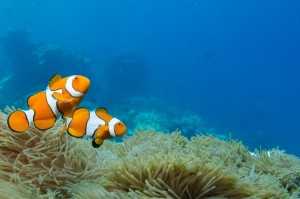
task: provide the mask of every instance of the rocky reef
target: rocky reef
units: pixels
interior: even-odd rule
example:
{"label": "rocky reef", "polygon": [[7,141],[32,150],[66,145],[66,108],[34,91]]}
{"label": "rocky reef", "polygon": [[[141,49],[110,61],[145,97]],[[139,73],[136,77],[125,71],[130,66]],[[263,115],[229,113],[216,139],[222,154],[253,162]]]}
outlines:
{"label": "rocky reef", "polygon": [[12,133],[6,125],[6,113],[13,111],[7,107],[4,113],[0,111],[0,198],[97,198],[170,198],[183,199],[216,198],[282,198],[297,198],[299,193],[300,175],[300,159],[276,149],[268,151],[259,151],[251,152],[240,142],[231,139],[224,141],[211,136],[197,135],[188,139],[179,132],[165,133],[154,131],[136,131],[133,136],[125,136],[123,142],[116,143],[107,141],[98,149],[93,149],[89,140],[73,138],[60,132],[63,123],[59,120],[53,128],[44,132],[31,128],[24,133]]}

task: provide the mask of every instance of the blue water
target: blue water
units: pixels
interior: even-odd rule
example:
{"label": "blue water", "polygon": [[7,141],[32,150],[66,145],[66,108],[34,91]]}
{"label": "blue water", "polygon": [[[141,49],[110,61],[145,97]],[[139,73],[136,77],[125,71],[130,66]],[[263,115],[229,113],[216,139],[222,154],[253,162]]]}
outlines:
{"label": "blue water", "polygon": [[[11,0],[0,2],[0,35],[6,36],[8,29],[29,31],[28,42],[40,46],[50,44],[58,44],[68,51],[73,51],[89,58],[87,66],[70,68],[72,63],[49,63],[54,67],[38,70],[35,59],[25,60],[33,55],[24,53],[24,43],[12,42],[12,51],[17,54],[13,61],[4,48],[0,46],[0,77],[3,78],[13,74],[11,78],[0,85],[2,99],[1,106],[14,104],[18,100],[26,101],[26,95],[45,87],[50,77],[57,72],[68,76],[74,73],[90,75],[93,85],[86,100],[91,102],[90,106],[105,106],[113,110],[128,111],[134,114],[143,111],[143,107],[132,102],[125,103],[138,96],[144,101],[153,97],[164,102],[162,107],[174,108],[174,112],[180,115],[184,109],[200,115],[207,127],[212,128],[219,134],[231,134],[233,138],[241,140],[251,148],[258,147],[269,148],[278,147],[299,156],[300,124],[300,1],[294,0],[241,1],[233,0],[188,0],[184,1],[174,0],[69,0],[33,1]],[[153,101],[153,108],[159,102]],[[160,107],[156,111],[165,111]]]}

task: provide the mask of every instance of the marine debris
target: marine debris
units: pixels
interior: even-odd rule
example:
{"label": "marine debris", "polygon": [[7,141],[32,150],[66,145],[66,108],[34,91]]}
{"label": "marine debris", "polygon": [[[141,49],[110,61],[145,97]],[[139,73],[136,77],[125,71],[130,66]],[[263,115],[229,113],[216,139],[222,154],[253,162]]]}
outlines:
{"label": "marine debris", "polygon": [[60,132],[63,123],[59,120],[53,128],[43,132],[32,127],[22,134],[16,134],[10,131],[6,123],[7,114],[13,110],[7,108],[6,113],[0,112],[0,184],[0,198],[18,197],[39,198],[81,198],[85,199],[96,198],[166,198],[186,199],[207,198],[278,198],[282,199],[289,198],[296,198],[299,193],[300,175],[300,159],[276,149],[271,150],[270,157],[266,151],[256,151],[254,156],[241,142],[233,140],[224,141],[211,136],[197,135],[189,140],[179,132],[175,132],[167,134],[154,131],[137,131],[134,135],[129,137],[125,136],[123,142],[106,142],[97,150],[93,149],[88,140],[77,139]]}

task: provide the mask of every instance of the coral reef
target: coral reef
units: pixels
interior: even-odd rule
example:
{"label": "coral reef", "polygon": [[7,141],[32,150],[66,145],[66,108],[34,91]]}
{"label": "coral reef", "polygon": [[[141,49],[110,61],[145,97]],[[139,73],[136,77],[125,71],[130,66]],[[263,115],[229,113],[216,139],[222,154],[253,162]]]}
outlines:
{"label": "coral reef", "polygon": [[163,132],[167,132],[170,127],[170,123],[166,115],[162,113],[159,113],[155,111],[148,111],[150,112],[145,111],[143,112],[141,112],[137,113],[133,119],[133,125],[135,128],[140,130],[145,129],[159,131]]}
{"label": "coral reef", "polygon": [[175,132],[167,134],[149,130],[136,132],[133,136],[127,137],[120,143],[106,142],[98,149],[93,149],[88,140],[73,138],[58,131],[62,124],[59,120],[55,127],[45,132],[38,131],[31,127],[26,133],[16,134],[9,131],[5,121],[6,115],[0,111],[0,198],[33,198],[92,198],[174,198],[178,199],[213,198],[297,198],[299,191],[300,160],[296,157],[275,149],[269,151],[257,151],[253,154],[240,142],[233,140],[223,141],[211,136],[197,135],[189,140],[179,132]]}
{"label": "coral reef", "polygon": [[[118,106],[113,106],[111,111],[118,113],[122,119],[123,117],[124,121],[128,127],[130,133],[136,130],[153,130],[167,133],[168,132],[179,130],[187,137],[191,137],[196,133],[202,132],[203,133],[211,133],[212,131],[206,127],[203,120],[197,113],[176,105],[172,105],[165,101],[155,97],[138,96],[128,99],[120,99],[121,103],[119,101]],[[129,106],[132,109],[128,109]]]}

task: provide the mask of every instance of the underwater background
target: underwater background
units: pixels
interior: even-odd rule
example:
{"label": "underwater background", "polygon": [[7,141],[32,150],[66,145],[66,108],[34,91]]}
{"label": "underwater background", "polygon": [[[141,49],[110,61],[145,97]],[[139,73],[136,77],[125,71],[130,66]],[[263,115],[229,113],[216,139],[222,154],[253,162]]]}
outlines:
{"label": "underwater background", "polygon": [[211,134],[223,139],[230,137],[241,140],[251,149],[262,147],[264,149],[279,147],[289,153],[299,156],[300,124],[300,2],[295,0],[284,1],[278,0],[257,1],[193,0],[180,1],[176,0],[138,0],[71,0],[33,1],[7,0],[0,2],[0,89],[1,93],[0,108],[2,109],[7,105],[22,108],[26,107],[25,99],[31,94],[46,88],[48,82],[54,74],[59,73],[64,76],[76,74],[87,75],[91,80],[91,89],[81,105],[93,109],[103,106],[127,124],[129,136],[138,128],[152,128],[157,131],[170,132],[178,129],[188,138],[198,133]]}

